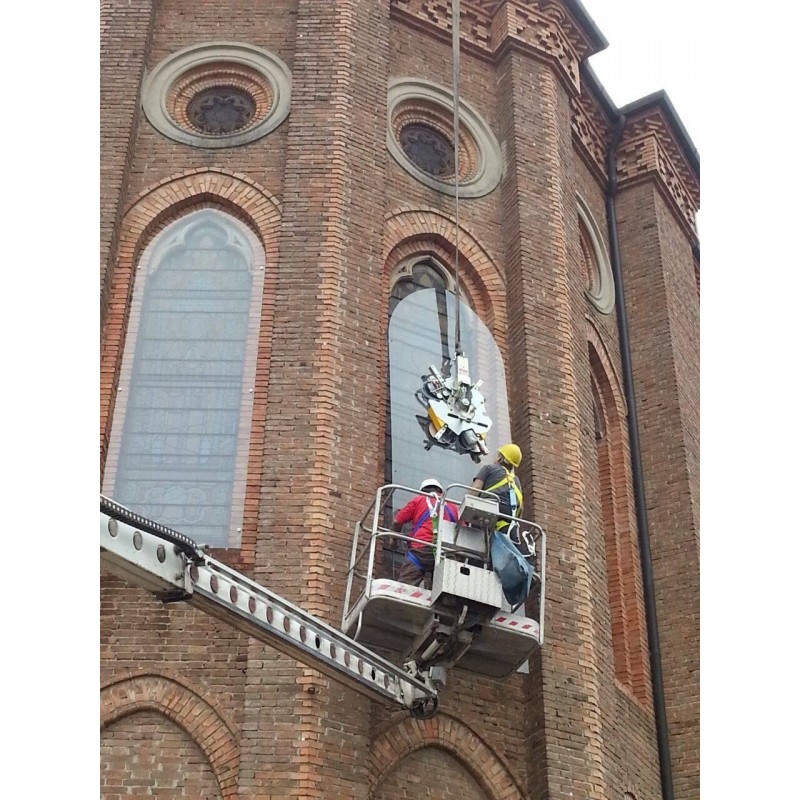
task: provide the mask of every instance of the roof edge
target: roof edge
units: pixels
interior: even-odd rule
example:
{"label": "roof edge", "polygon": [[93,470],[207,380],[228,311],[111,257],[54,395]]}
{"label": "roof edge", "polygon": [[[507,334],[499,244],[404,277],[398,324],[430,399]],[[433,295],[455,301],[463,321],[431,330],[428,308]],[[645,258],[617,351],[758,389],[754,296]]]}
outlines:
{"label": "roof edge", "polygon": [[645,112],[655,107],[660,107],[676,135],[676,140],[686,156],[689,166],[700,176],[700,156],[695,146],[666,91],[662,89],[631,102],[621,107],[617,107],[588,61],[581,63],[581,73],[584,81],[600,102],[607,114],[615,120],[623,114],[627,117],[640,112]]}
{"label": "roof edge", "polygon": [[589,87],[600,102],[607,114],[613,119],[617,119],[620,115],[620,111],[615,104],[599,79],[596,73],[588,61],[581,62],[581,75],[583,82],[589,85]]}
{"label": "roof edge", "polygon": [[699,177],[700,171],[700,159],[699,154],[666,91],[662,89],[625,105],[619,109],[619,113],[628,116],[645,111],[657,106],[661,108],[677,136],[677,140],[684,152],[690,165]]}
{"label": "roof edge", "polygon": [[570,12],[577,20],[591,39],[592,45],[596,48],[595,52],[602,51],[608,47],[609,43],[594,20],[580,1],[581,0],[564,0],[564,4]]}

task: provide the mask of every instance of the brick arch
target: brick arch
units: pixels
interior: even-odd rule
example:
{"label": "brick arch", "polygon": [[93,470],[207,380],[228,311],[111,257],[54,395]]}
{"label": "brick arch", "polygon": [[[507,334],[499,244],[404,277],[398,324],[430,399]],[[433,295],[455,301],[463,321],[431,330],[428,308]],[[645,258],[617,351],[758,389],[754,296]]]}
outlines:
{"label": "brick arch", "polygon": [[[278,261],[281,209],[279,201],[263,187],[241,174],[220,169],[197,169],[166,178],[142,191],[127,208],[122,220],[115,267],[104,288],[105,294],[101,301],[102,310],[100,427],[101,437],[101,475],[104,469],[108,451],[111,423],[122,360],[137,261],[146,244],[166,225],[187,212],[205,207],[214,207],[231,214],[253,230],[263,247],[267,274],[276,268]],[[253,406],[253,424],[248,475],[258,468],[257,452],[262,447],[274,308],[270,295],[269,282],[265,280],[258,345],[256,384]],[[255,539],[257,500],[248,487],[242,533],[242,551],[245,562],[250,558]]]}
{"label": "brick arch", "polygon": [[[385,219],[383,257],[386,284],[385,293],[388,297],[388,278],[392,271],[400,262],[417,255],[434,255],[452,270],[456,248],[455,219],[433,208],[412,208],[404,207],[388,214]],[[505,282],[495,261],[472,233],[461,223],[458,239],[460,279],[476,311],[491,331],[501,351],[506,355],[506,321]]]}
{"label": "brick arch", "polygon": [[268,263],[277,263],[281,209],[279,201],[263,187],[241,174],[219,169],[193,170],[168,177],[150,186],[138,194],[125,211],[121,224],[114,269],[103,288],[101,307],[105,326],[109,327],[115,306],[127,300],[131,290],[133,266],[143,248],[168,221],[190,208],[199,207],[206,203],[222,208],[247,223],[260,238]]}
{"label": "brick arch", "polygon": [[586,319],[586,330],[587,340],[593,349],[602,368],[608,384],[607,388],[608,396],[613,399],[613,407],[622,420],[627,417],[627,405],[622,387],[622,383],[616,368],[609,354],[608,349],[599,331],[591,319]]}
{"label": "brick arch", "polygon": [[444,750],[462,764],[488,797],[494,800],[524,800],[525,794],[509,768],[499,755],[492,750],[478,734],[462,722],[446,714],[439,713],[431,719],[419,720],[407,717],[380,734],[372,743],[370,761],[370,798],[374,798],[383,781],[405,757],[423,748],[434,747]]}
{"label": "brick arch", "polygon": [[116,678],[102,687],[100,696],[101,704],[100,728],[105,728],[123,717],[142,711],[154,711],[161,714],[179,726],[195,741],[209,763],[225,800],[235,800],[237,795],[239,762],[240,758],[237,731],[212,705],[181,681],[163,674],[144,673]]}
{"label": "brick arch", "polygon": [[648,704],[651,696],[647,636],[644,614],[642,581],[632,485],[630,451],[626,421],[627,409],[619,379],[599,332],[589,323],[587,330],[592,395],[604,428],[602,437],[597,443],[597,451],[603,534],[605,543],[611,625],[611,640],[616,678],[641,703]]}

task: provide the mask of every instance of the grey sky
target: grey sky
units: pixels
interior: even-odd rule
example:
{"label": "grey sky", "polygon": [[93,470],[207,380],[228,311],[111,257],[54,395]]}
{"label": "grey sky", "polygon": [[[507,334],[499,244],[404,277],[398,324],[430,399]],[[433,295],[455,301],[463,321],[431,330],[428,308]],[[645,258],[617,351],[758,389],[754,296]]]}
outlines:
{"label": "grey sky", "polygon": [[589,62],[613,101],[619,107],[661,89],[666,91],[702,159],[703,147],[700,87],[701,31],[697,16],[698,0],[582,0],[584,6],[610,44],[605,50],[591,57]]}

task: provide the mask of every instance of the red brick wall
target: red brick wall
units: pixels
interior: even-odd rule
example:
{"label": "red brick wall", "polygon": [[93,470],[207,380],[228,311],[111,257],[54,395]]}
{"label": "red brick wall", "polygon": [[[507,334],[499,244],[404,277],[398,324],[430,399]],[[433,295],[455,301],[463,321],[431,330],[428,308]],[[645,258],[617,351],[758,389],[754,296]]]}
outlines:
{"label": "red brick wall", "polygon": [[[387,221],[384,231],[387,274],[404,256],[426,252],[435,256],[452,270],[456,243],[454,216],[455,210],[454,199],[417,181],[396,162],[384,147],[382,158],[384,162]],[[502,268],[501,208],[499,188],[484,197],[460,200],[459,268],[462,290],[493,335],[502,353],[507,352],[507,330],[505,280]],[[448,89],[452,86],[452,51],[448,43],[410,28],[393,18],[390,28],[390,54],[389,79],[418,78],[433,82]],[[496,120],[496,78],[491,64],[462,52],[460,82],[461,98],[486,120],[494,132],[498,132]],[[396,250],[392,249],[403,240],[406,245]],[[388,281],[383,290],[388,292]]]}
{"label": "red brick wall", "polygon": [[184,605],[165,605],[143,590],[129,588],[121,579],[109,576],[103,579],[100,605],[101,679],[104,683],[118,676],[147,671],[157,673],[174,670],[178,661],[181,679],[206,689],[218,709],[236,719],[240,713],[243,696],[243,673],[246,665],[247,637],[230,627]]}
{"label": "red brick wall", "polygon": [[403,759],[383,781],[373,796],[375,800],[487,800],[487,796],[462,764],[445,752],[434,748],[427,748],[416,752]]}
{"label": "red brick wall", "polygon": [[526,730],[530,750],[528,790],[532,796],[598,796],[607,792],[612,773],[609,724],[614,710],[605,687],[613,682],[607,607],[589,598],[607,597],[602,526],[586,501],[594,450],[586,327],[585,275],[582,265],[575,194],[577,186],[571,142],[568,133],[569,108],[563,88],[548,69],[511,51],[500,62],[501,88],[498,94],[505,106],[502,125],[509,161],[509,175],[503,188],[512,398],[518,439],[531,455],[526,475],[532,488],[536,517],[548,531],[547,645],[533,671],[529,687],[531,713]]}
{"label": "red brick wall", "polygon": [[620,244],[631,331],[632,358],[639,419],[662,660],[676,797],[699,797],[699,640],[696,634],[699,629],[699,306],[690,245],[680,230],[656,187],[649,183],[622,190],[618,202]]}
{"label": "red brick wall", "polygon": [[[285,62],[291,70],[294,50],[294,8],[297,0],[277,0],[268,4],[231,5],[207,0],[164,0],[157,5],[153,26],[152,42],[146,65],[150,71],[166,57],[183,48],[204,42],[224,40],[244,43],[268,49]],[[281,197],[287,121],[268,136],[242,147],[211,150],[197,148],[165,138],[141,114],[134,141],[134,151],[130,172],[130,184],[121,204],[125,210],[137,194],[170,176],[194,169],[214,168],[245,175],[274,195]]]}
{"label": "red brick wall", "polygon": [[183,730],[159,713],[148,711],[133,714],[115,722],[102,731],[100,756],[101,794],[107,800],[120,800],[134,796],[157,796],[166,800],[203,797],[212,800],[222,799],[219,786],[205,757],[197,745]]}
{"label": "red brick wall", "polygon": [[149,51],[154,13],[154,0],[132,0],[124,5],[112,0],[105,0],[101,5],[100,94],[101,140],[100,144],[101,180],[100,229],[100,278],[102,307],[104,311],[110,261],[113,257],[125,196],[127,192],[133,151],[133,137],[140,120],[139,89]]}
{"label": "red brick wall", "polygon": [[[462,264],[466,291],[505,354],[513,434],[526,455],[521,472],[527,509],[548,531],[547,644],[528,675],[497,681],[451,670],[437,717],[422,724],[368,701],[256,642],[180,605],[164,606],[113,578],[104,578],[101,593],[101,675],[112,709],[122,708],[125,691],[144,698],[125,718],[108,714],[106,763],[120,765],[145,714],[163,714],[162,729],[196,742],[223,796],[320,798],[415,797],[612,797],[631,790],[640,799],[659,792],[651,710],[615,682],[598,470],[592,427],[589,337],[601,342],[612,373],[620,374],[615,319],[595,313],[585,298],[575,193],[579,191],[604,229],[603,190],[573,151],[568,96],[552,67],[509,49],[493,63],[462,52],[462,96],[487,120],[503,145],[508,170],[499,188],[485,197],[461,202]],[[220,556],[332,624],[340,620],[352,524],[381,480],[389,271],[404,255],[425,251],[453,263],[452,199],[417,182],[392,159],[385,147],[387,81],[398,76],[451,84],[450,45],[390,17],[388,2],[229,4],[164,0],[156,10],[150,35],[144,5],[133,24],[118,15],[131,6],[116,2],[108,23],[119,20],[126,37],[108,32],[109,65],[120,51],[118,80],[126,80],[131,143],[104,111],[104,146],[116,153],[104,175],[105,245],[116,268],[103,285],[111,304],[103,319],[102,430],[110,421],[137,253],[170,215],[198,203],[215,203],[244,217],[264,241],[267,260],[249,486],[242,549]],[[275,132],[244,147],[204,151],[168,140],[134,113],[142,63],[150,68],[181,47],[209,40],[239,41],[267,48],[287,63],[293,72],[291,115]],[[661,430],[681,430],[686,488],[694,485],[696,470],[692,329],[677,312],[684,290],[684,240],[667,207],[652,202],[665,278],[660,298],[681,366]],[[657,440],[648,475],[666,516],[679,507],[696,523],[696,493],[664,497]],[[646,229],[626,241],[626,248],[645,248],[634,269],[645,273],[652,236]],[[668,537],[660,536],[660,580],[670,581]],[[648,216],[637,196],[623,211],[629,225]],[[195,727],[173,708],[192,708],[208,724]],[[429,787],[408,777],[415,772],[438,777]],[[635,325],[662,324],[657,316],[639,313]],[[687,630],[674,615],[673,638]],[[681,756],[691,759],[691,736]],[[651,302],[645,286],[637,302]],[[672,602],[665,587],[659,603]]]}
{"label": "red brick wall", "polygon": [[[610,609],[603,603],[595,603],[595,610],[598,620],[598,662],[604,678],[600,690],[604,727],[609,733],[605,738],[609,788],[619,796],[625,791],[632,791],[636,797],[656,796],[661,792],[654,723],[652,713],[648,641],[643,627],[644,606],[633,488],[619,340],[617,329],[616,307],[609,315],[600,314],[586,299],[586,338],[598,356],[619,421],[613,453],[617,460],[614,493],[616,504],[624,498],[629,508],[625,516],[624,504],[615,510],[615,528],[622,533],[627,528],[628,552],[620,574],[633,585],[628,599],[633,602],[628,612],[637,618],[638,631],[633,644],[640,649],[642,670],[638,678],[641,701],[616,679]],[[574,162],[578,191],[598,224],[606,251],[610,255],[603,188],[577,155]],[[601,479],[599,468],[590,456],[587,460],[587,496],[591,531],[602,531],[604,526],[599,490]],[[607,560],[605,551],[595,565],[603,571],[606,584],[599,594],[606,597],[608,591]]]}
{"label": "red brick wall", "polygon": [[[387,785],[410,792],[426,791],[414,781],[396,773],[414,771],[411,765],[422,763],[435,765],[433,770],[422,770],[432,792],[448,791],[447,782],[452,779],[460,786],[478,790],[482,796],[512,800],[526,796],[510,765],[510,761],[500,748],[501,740],[486,736],[480,725],[474,728],[445,712],[441,712],[431,719],[418,721],[400,713],[374,727],[370,758],[370,798],[386,790]],[[448,780],[439,780],[436,776],[439,768],[447,772]]]}
{"label": "red brick wall", "polygon": [[[380,105],[385,104],[385,57],[377,43],[386,42],[386,10],[366,2],[298,5],[295,25],[296,47],[293,63],[292,109],[286,126],[283,225],[276,283],[275,332],[266,419],[269,468],[262,486],[260,528],[265,534],[256,544],[256,575],[282,594],[331,623],[339,622],[344,588],[343,578],[355,509],[365,507],[382,471],[382,462],[365,442],[378,442],[379,395],[383,378],[370,362],[380,323],[381,251],[380,222],[382,214],[382,143],[385,131]],[[268,759],[259,757],[260,737],[246,743],[243,764],[254,772],[243,784],[244,791],[266,786],[282,789],[287,797],[364,797],[366,781],[368,703],[311,670],[296,670],[296,693],[292,707],[276,708],[267,703],[272,671],[250,668],[248,702],[261,708],[260,723],[281,731],[289,749],[289,763],[280,751]],[[359,365],[357,379],[348,365]]]}

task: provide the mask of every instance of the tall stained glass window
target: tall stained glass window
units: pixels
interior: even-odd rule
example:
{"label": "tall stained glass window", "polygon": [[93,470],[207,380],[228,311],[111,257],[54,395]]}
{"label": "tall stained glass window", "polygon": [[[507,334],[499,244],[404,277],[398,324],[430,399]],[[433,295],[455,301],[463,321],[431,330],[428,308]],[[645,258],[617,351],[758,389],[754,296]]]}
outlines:
{"label": "tall stained glass window", "polygon": [[264,268],[264,252],[256,236],[242,223],[222,211],[204,209],[187,214],[164,229],[146,249],[138,265],[103,488],[104,493],[137,512],[179,530],[201,543],[223,548],[240,545]]}

